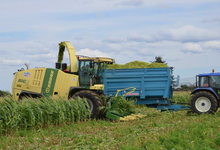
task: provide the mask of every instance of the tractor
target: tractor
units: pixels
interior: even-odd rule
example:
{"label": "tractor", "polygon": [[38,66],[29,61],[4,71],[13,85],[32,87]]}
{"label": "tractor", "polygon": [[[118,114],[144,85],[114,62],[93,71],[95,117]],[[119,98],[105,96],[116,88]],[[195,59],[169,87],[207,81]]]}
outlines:
{"label": "tractor", "polygon": [[[89,105],[91,113],[91,118],[96,118],[99,114],[99,107],[103,105],[100,98],[104,95],[104,90],[103,79],[107,65],[115,62],[114,59],[101,57],[96,57],[76,56],[74,47],[72,46],[70,42],[67,41],[59,43],[59,47],[58,60],[56,63],[56,68],[37,68],[29,69],[27,66],[27,70],[19,70],[15,74],[14,79],[12,85],[12,92],[14,100],[20,100],[24,97],[31,97],[35,98],[43,96],[50,96],[54,98],[61,97],[67,99],[78,97],[85,98]],[[65,49],[66,48],[69,54],[70,66],[67,66],[67,63],[62,63]]]}
{"label": "tractor", "polygon": [[194,113],[201,114],[205,113],[212,114],[216,112],[220,104],[219,89],[220,91],[220,73],[215,73],[213,68],[212,73],[210,73],[200,74],[196,76],[196,88],[191,92],[192,96],[190,102],[190,111]]}

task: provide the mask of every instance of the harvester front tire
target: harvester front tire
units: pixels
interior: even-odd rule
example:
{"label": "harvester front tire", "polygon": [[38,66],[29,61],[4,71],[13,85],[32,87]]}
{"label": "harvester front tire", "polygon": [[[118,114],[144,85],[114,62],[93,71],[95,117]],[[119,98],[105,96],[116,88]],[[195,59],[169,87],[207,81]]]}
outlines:
{"label": "harvester front tire", "polygon": [[81,91],[80,91],[74,94],[73,97],[73,98],[77,97],[84,98],[86,99],[89,105],[91,113],[91,119],[93,119],[97,117],[99,113],[99,106],[101,106],[101,100],[99,96],[99,95],[94,92],[87,90],[83,90]]}
{"label": "harvester front tire", "polygon": [[216,99],[214,95],[208,92],[204,91],[200,91],[198,92],[193,95],[192,96],[190,102],[190,108],[191,112],[199,114],[204,114],[202,113],[207,114],[205,113],[209,114],[213,114],[217,111],[218,107],[217,99]]}

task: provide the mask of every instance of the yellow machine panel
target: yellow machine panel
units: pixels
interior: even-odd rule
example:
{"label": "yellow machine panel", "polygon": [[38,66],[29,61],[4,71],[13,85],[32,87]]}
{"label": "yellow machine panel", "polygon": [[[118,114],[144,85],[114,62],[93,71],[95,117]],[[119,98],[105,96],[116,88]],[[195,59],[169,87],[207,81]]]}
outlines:
{"label": "yellow machine panel", "polygon": [[56,81],[54,89],[53,96],[55,97],[59,96],[64,98],[68,98],[70,87],[79,87],[78,77],[77,75],[64,73],[63,71],[59,70],[58,72]]}
{"label": "yellow machine panel", "polygon": [[15,100],[18,100],[19,95],[21,92],[22,91],[26,91],[31,92],[38,93],[40,94],[42,89],[43,81],[45,74],[46,68],[34,68],[36,69],[31,69],[18,72],[15,75],[12,87],[12,92],[14,93],[13,95]]}

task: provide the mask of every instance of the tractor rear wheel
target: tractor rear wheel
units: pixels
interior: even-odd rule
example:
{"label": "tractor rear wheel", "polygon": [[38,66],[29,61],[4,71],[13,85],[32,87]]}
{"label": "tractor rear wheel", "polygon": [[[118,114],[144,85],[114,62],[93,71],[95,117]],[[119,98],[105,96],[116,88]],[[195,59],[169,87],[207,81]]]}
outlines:
{"label": "tractor rear wheel", "polygon": [[102,102],[101,104],[101,100],[99,96],[99,95],[92,91],[87,90],[83,90],[81,91],[80,91],[74,94],[72,97],[73,98],[77,97],[84,98],[86,99],[89,105],[91,114],[91,119],[93,119],[97,117],[99,113],[99,106],[101,106]]}
{"label": "tractor rear wheel", "polygon": [[218,108],[218,105],[217,100],[214,95],[208,92],[204,91],[200,91],[196,93],[191,97],[190,104],[190,108],[191,112],[199,114],[208,113],[208,114],[212,114],[216,112]]}

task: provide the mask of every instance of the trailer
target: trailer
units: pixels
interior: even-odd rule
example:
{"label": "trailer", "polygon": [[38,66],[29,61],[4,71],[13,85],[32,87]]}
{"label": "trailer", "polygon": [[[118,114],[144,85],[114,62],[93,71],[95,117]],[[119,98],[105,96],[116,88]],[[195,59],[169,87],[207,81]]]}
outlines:
{"label": "trailer", "polygon": [[[106,74],[104,77],[104,88],[105,94],[109,96],[114,96],[117,92],[118,96],[125,95],[126,98],[130,98],[132,97],[137,101],[136,104],[143,104],[149,107],[157,108],[159,110],[169,110],[176,111],[180,109],[187,109],[190,107],[183,105],[177,105],[176,103],[174,106],[170,100],[173,96],[173,88],[179,85],[179,76],[174,77],[173,72],[173,67],[168,67],[166,68],[150,68],[128,69],[110,69],[106,70]],[[135,88],[135,92],[129,92],[131,87]]]}

